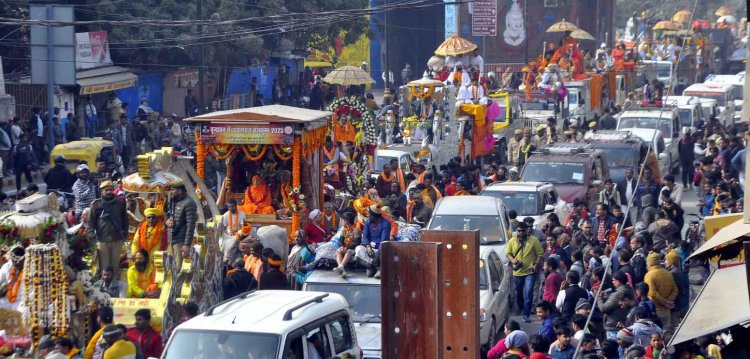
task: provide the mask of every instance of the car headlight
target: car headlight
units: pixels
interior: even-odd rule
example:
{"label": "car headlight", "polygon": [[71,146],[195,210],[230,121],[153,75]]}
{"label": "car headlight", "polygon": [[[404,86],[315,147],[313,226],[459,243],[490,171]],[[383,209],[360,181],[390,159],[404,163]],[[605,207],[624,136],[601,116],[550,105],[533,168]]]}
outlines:
{"label": "car headlight", "polygon": [[484,308],[480,308],[480,318],[479,316],[480,322],[484,322],[487,321],[486,310]]}

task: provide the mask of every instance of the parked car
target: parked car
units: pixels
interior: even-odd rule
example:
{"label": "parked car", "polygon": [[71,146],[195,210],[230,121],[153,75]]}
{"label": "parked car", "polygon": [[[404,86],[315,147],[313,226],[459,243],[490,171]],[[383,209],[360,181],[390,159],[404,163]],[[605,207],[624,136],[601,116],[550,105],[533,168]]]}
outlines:
{"label": "parked car", "polygon": [[355,334],[348,303],[344,297],[335,293],[264,290],[247,292],[212,306],[204,313],[177,326],[165,346],[161,359],[208,358],[228,358],[232,357],[285,359],[290,358],[309,358],[308,353],[317,352],[319,358],[343,357],[362,358],[362,354]]}
{"label": "parked car", "polygon": [[719,119],[720,123],[727,127],[732,125],[735,120],[735,87],[737,86],[727,83],[701,83],[691,85],[683,91],[683,96],[694,96],[716,100],[720,110]]}
{"label": "parked car", "polygon": [[506,208],[515,209],[519,219],[530,217],[534,218],[535,227],[540,228],[546,221],[547,216],[551,213],[555,213],[562,218],[568,213],[562,212],[565,202],[560,198],[552,184],[545,182],[504,182],[502,183],[494,183],[484,188],[479,195],[501,198]]}
{"label": "parked car", "polygon": [[666,105],[657,107],[649,106],[643,106],[636,109],[624,111],[618,119],[617,130],[626,130],[642,128],[645,129],[656,129],[660,130],[665,143],[669,146],[673,141],[676,145],[680,137],[682,127],[678,107]]}
{"label": "parked car", "polygon": [[684,128],[694,127],[695,121],[699,119],[706,121],[709,117],[703,115],[699,97],[693,96],[666,96],[663,101],[669,105],[677,106],[681,123],[681,127]]}
{"label": "parked car", "polygon": [[609,177],[609,169],[605,154],[602,150],[594,149],[591,145],[572,143],[555,143],[532,154],[525,163],[520,175],[522,180],[526,182],[548,182],[553,184],[561,199],[566,202],[565,213],[576,199],[585,200],[592,209],[598,201],[598,194],[603,188],[603,180]]}
{"label": "parked car", "polygon": [[480,243],[484,244],[493,242],[506,243],[510,235],[510,223],[505,205],[500,199],[489,196],[473,196],[469,197],[457,196],[442,197],[435,205],[431,218],[426,228],[437,230],[480,230]]}

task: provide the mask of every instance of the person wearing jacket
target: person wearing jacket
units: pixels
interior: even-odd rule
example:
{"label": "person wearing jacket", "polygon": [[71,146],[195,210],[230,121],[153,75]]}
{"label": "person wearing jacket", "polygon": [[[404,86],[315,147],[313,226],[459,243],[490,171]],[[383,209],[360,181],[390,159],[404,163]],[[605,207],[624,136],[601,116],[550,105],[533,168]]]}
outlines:
{"label": "person wearing jacket", "polygon": [[599,203],[605,203],[610,208],[621,207],[621,197],[617,185],[613,183],[611,179],[607,178],[604,182],[604,188],[599,194]]}
{"label": "person wearing jacket", "polygon": [[607,296],[603,290],[602,295],[597,300],[597,306],[604,315],[604,328],[607,333],[607,338],[615,338],[618,330],[625,324],[629,308],[622,308],[619,303],[626,292],[632,296],[633,289],[627,285],[627,277],[624,273],[618,272],[613,275],[613,284],[615,288],[614,292]]}
{"label": "person wearing jacket", "polygon": [[648,298],[652,300],[656,307],[656,313],[663,325],[663,329],[668,330],[672,330],[671,315],[671,309],[675,307],[674,301],[677,297],[678,293],[678,289],[674,281],[672,274],[662,267],[660,263],[660,258],[657,253],[651,252],[646,259],[648,270],[644,278],[644,282],[649,286]]}
{"label": "person wearing jacket", "polygon": [[655,220],[655,216],[657,211],[654,201],[654,197],[650,194],[646,194],[641,197],[641,209],[640,207],[641,218],[640,222],[642,222],[646,228]]}
{"label": "person wearing jacket", "polygon": [[135,326],[127,330],[127,339],[131,340],[138,348],[145,358],[157,358],[161,356],[163,348],[161,334],[155,331],[150,324],[151,318],[151,314],[150,309],[138,309],[135,314]]}
{"label": "person wearing jacket", "polygon": [[680,169],[684,189],[692,188],[692,180],[694,173],[695,150],[694,151],[695,143],[692,134],[690,133],[690,129],[685,129],[685,132],[679,141],[678,146],[678,152],[680,161],[681,171]]}
{"label": "person wearing jacket", "polygon": [[642,346],[646,346],[650,343],[652,334],[662,334],[662,329],[651,320],[648,318],[648,310],[644,307],[635,307],[634,312],[635,321],[628,329],[634,334],[634,344]]}
{"label": "person wearing jacket", "polygon": [[101,198],[94,200],[91,205],[89,213],[88,224],[86,228],[88,237],[98,243],[98,263],[97,267],[100,271],[105,268],[114,268],[114,278],[119,278],[119,266],[120,252],[128,233],[128,218],[125,201],[119,198],[114,195],[114,184],[108,180],[100,183]]}
{"label": "person wearing jacket", "polygon": [[675,236],[679,236],[680,229],[674,222],[669,219],[664,211],[658,211],[656,214],[656,221],[652,223],[648,226],[648,232],[651,236],[652,240],[652,251],[661,251],[667,248],[668,245],[676,246]]}
{"label": "person wearing jacket", "polygon": [[595,241],[603,247],[607,245],[609,240],[609,233],[616,221],[616,219],[609,214],[609,207],[606,203],[600,202],[596,207],[596,216],[591,219],[592,232],[593,232]]}
{"label": "person wearing jacket", "polygon": [[50,168],[43,179],[47,185],[47,191],[57,190],[70,193],[72,191],[71,187],[76,180],[76,178],[65,166],[65,158],[62,154],[55,157],[55,163],[54,167]]}
{"label": "person wearing jacket", "polygon": [[168,218],[165,223],[167,227],[171,229],[172,235],[170,246],[171,253],[175,258],[177,269],[181,268],[183,258],[189,256],[197,220],[196,216],[197,212],[197,206],[190,197],[188,197],[184,182],[179,181],[172,186],[172,200],[169,206]]}
{"label": "person wearing jacket", "polygon": [[681,262],[681,258],[677,251],[673,249],[667,253],[665,258],[667,269],[672,275],[676,285],[677,285],[678,294],[675,302],[675,306],[671,311],[673,323],[678,323],[687,311],[689,304],[689,281],[688,274],[682,270],[680,263]]}

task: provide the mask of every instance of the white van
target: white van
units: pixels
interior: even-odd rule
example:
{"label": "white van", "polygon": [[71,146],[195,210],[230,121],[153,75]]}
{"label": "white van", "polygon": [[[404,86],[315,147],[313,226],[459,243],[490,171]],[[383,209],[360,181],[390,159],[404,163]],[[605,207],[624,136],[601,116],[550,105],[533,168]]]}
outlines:
{"label": "white van", "polygon": [[291,291],[285,290],[262,290],[247,292],[213,306],[204,313],[177,326],[168,341],[161,359],[210,358],[214,359],[245,358],[280,359],[289,358],[362,358],[347,301],[341,295],[333,293]]}
{"label": "white van", "polygon": [[743,108],[744,75],[717,75],[711,74],[706,77],[705,82],[708,83],[719,83],[728,84],[732,85],[734,95],[734,99],[735,109],[734,118],[735,122],[739,121],[741,117]]}
{"label": "white van", "polygon": [[706,120],[709,118],[703,116],[700,100],[698,97],[690,96],[667,96],[662,100],[668,105],[677,106],[679,113],[682,128],[694,127],[695,120],[701,119]]}
{"label": "white van", "polygon": [[721,111],[719,117],[719,121],[725,126],[731,126],[734,122],[735,105],[734,100],[734,85],[723,83],[702,83],[700,84],[694,84],[690,86],[683,91],[683,96],[694,96],[716,100]]}

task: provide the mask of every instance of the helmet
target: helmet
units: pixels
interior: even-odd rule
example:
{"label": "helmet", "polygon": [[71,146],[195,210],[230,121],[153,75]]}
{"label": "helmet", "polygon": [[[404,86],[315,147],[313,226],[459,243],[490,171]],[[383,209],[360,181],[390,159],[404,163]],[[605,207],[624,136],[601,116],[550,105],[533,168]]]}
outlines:
{"label": "helmet", "polygon": [[62,155],[57,155],[56,157],[55,155],[54,163],[57,164],[64,164],[65,162],[65,157]]}

